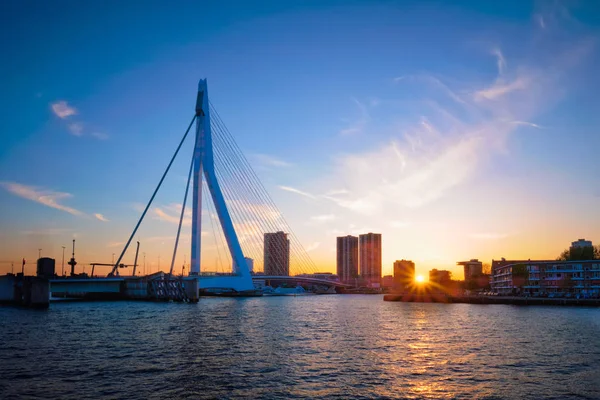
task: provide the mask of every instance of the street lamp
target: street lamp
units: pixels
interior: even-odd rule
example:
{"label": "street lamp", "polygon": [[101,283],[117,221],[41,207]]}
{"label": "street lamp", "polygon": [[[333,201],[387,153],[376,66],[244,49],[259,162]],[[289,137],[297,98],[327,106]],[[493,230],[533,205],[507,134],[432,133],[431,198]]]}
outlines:
{"label": "street lamp", "polygon": [[63,249],[62,256],[62,276],[66,275],[64,273],[64,260],[65,250],[65,246],[62,246],[62,251]]}
{"label": "street lamp", "polygon": [[38,259],[41,258],[41,249],[42,251],[41,247],[39,250],[38,248]]}

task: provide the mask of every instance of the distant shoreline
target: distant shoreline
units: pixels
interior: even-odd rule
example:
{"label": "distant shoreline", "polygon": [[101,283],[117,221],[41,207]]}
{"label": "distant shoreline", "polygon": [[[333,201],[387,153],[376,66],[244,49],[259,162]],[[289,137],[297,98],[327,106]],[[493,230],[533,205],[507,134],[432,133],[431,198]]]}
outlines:
{"label": "distant shoreline", "polygon": [[463,296],[431,295],[395,294],[386,294],[383,299],[384,301],[395,302],[447,303],[488,304],[526,305],[542,305],[565,306],[585,306],[600,307],[600,299],[577,299],[555,298],[539,298],[527,297],[505,296]]}

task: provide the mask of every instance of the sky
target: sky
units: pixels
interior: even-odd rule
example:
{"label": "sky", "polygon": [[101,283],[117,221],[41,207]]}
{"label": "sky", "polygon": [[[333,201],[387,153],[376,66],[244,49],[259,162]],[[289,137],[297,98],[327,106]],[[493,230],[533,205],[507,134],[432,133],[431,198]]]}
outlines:
{"label": "sky", "polygon": [[[433,268],[451,270],[458,279],[463,277],[455,262],[475,258],[490,263],[492,259],[554,259],[575,240],[584,238],[600,244],[600,78],[599,74],[600,4],[594,1],[453,1],[325,1],[221,2],[215,3],[150,1],[104,2],[8,0],[0,3],[1,86],[0,109],[0,274],[19,269],[22,257],[32,262],[40,253],[61,262],[62,248],[76,238],[78,263],[109,262],[120,253],[194,112],[198,79],[208,78],[210,98],[279,209],[320,270],[335,272],[335,236],[376,232],[383,236],[383,274],[391,274],[394,259],[412,259],[420,275]],[[168,270],[177,225],[172,221],[181,205],[189,160],[176,161],[137,235],[149,271]],[[176,266],[189,260],[189,226],[185,226]],[[213,257],[209,251],[202,261],[202,268],[210,271]],[[133,249],[127,253],[124,262],[133,262]]]}

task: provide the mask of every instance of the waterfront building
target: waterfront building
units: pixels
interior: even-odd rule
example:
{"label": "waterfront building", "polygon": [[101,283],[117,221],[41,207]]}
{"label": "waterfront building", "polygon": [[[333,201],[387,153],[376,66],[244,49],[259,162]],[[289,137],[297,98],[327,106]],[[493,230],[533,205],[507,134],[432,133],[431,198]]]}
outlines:
{"label": "waterfront building", "polygon": [[367,284],[372,287],[379,287],[381,283],[382,260],[381,234],[373,233],[359,235],[359,252],[360,260],[359,265],[361,277],[366,280]]}
{"label": "waterfront building", "polygon": [[358,237],[349,235],[342,237],[337,237],[337,243],[336,247],[337,255],[337,274],[343,283],[355,283],[355,281],[358,276]]}
{"label": "waterfront building", "polygon": [[477,259],[472,259],[469,261],[465,261],[457,262],[457,265],[462,265],[464,272],[464,278],[465,282],[471,281],[477,278],[482,275],[483,271],[483,263]]}
{"label": "waterfront building", "polygon": [[441,270],[433,269],[429,271],[429,277],[428,288],[431,293],[439,293],[447,295],[457,295],[462,292],[461,288],[458,281],[453,281],[451,272],[447,270]]}
{"label": "waterfront building", "polygon": [[289,252],[289,240],[286,233],[281,231],[277,232],[264,234],[264,271],[265,275],[278,275],[289,276],[290,261]]}
{"label": "waterfront building", "polygon": [[447,270],[441,270],[433,269],[429,271],[429,282],[435,284],[442,286],[447,286],[451,281],[451,272]]}
{"label": "waterfront building", "polygon": [[386,288],[390,288],[394,286],[394,276],[392,275],[387,275],[382,277],[382,287]]}
{"label": "waterfront building", "polygon": [[407,291],[414,283],[415,279],[415,265],[413,261],[401,259],[394,262],[393,267],[393,271],[394,289],[399,292]]}
{"label": "waterfront building", "polygon": [[493,291],[505,295],[513,295],[525,293],[532,295],[544,294],[575,295],[579,294],[596,295],[600,294],[600,260],[557,261],[553,260],[507,260],[492,260],[492,272],[490,285]]}

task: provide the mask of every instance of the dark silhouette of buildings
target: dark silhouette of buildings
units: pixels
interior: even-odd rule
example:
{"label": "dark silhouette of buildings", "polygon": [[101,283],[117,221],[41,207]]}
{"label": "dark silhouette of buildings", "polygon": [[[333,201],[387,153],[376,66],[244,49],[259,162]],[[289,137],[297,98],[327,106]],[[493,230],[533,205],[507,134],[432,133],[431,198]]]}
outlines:
{"label": "dark silhouette of buildings", "polygon": [[354,283],[358,275],[358,237],[349,235],[342,237],[337,237],[337,244],[336,248],[337,252],[337,274],[342,282],[349,283]]}
{"label": "dark silhouette of buildings", "polygon": [[382,265],[382,257],[381,234],[373,233],[359,235],[360,257],[360,261],[359,265],[361,278],[365,280],[369,286],[377,287],[381,285]]}
{"label": "dark silhouette of buildings", "polygon": [[409,290],[414,285],[415,281],[415,264],[411,260],[396,260],[393,265],[394,280],[394,284],[393,286],[395,291],[402,292]]}
{"label": "dark silhouette of buildings", "polygon": [[286,233],[281,231],[273,233],[264,233],[264,271],[265,275],[276,275],[289,276],[290,261],[289,248],[289,240]]}

